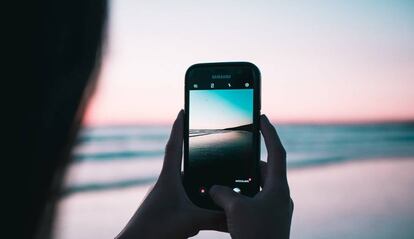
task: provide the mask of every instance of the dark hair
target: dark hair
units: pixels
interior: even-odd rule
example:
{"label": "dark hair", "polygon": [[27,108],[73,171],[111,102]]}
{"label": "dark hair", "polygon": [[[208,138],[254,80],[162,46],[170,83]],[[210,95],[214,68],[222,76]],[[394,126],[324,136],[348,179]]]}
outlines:
{"label": "dark hair", "polygon": [[[25,44],[22,48],[28,45],[30,49],[23,53],[21,60],[26,62],[28,71],[25,76],[18,79],[20,85],[16,93],[18,100],[13,103],[17,113],[12,115],[13,121],[10,125],[14,132],[11,141],[12,146],[15,150],[11,159],[14,163],[10,170],[15,174],[11,177],[13,189],[7,196],[14,198],[11,206],[13,213],[8,219],[9,230],[13,232],[12,238],[45,238],[50,237],[51,228],[55,203],[60,191],[62,176],[70,158],[70,149],[80,123],[86,102],[92,93],[100,62],[102,42],[105,31],[107,12],[107,2],[103,0],[69,0],[65,1],[45,1],[28,11],[35,11],[38,18],[34,19],[39,23],[34,29],[19,28],[18,31],[31,31],[33,35],[30,43]],[[35,20],[28,17],[24,21]]]}

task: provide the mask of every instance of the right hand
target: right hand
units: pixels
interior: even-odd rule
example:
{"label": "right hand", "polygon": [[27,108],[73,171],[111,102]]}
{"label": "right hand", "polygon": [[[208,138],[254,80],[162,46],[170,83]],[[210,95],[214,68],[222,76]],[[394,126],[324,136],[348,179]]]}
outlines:
{"label": "right hand", "polygon": [[274,128],[265,115],[262,115],[260,121],[261,129],[265,142],[268,153],[268,163],[261,162],[262,186],[262,190],[252,198],[237,193],[228,187],[217,185],[213,186],[209,192],[214,202],[224,210],[226,217],[228,230],[233,239],[268,238],[289,238],[291,221],[293,210],[293,202],[290,196],[286,173],[286,153]]}

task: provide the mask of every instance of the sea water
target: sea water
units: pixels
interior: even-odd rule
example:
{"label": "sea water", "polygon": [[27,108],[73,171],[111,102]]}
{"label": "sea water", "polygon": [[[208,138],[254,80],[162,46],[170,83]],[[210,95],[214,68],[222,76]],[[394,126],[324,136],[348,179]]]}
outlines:
{"label": "sea water", "polygon": [[[151,184],[155,181],[161,169],[165,147],[170,131],[170,126],[102,126],[98,127],[86,127],[81,130],[73,151],[73,161],[68,172],[64,193],[69,194],[89,191],[104,190]],[[275,125],[281,140],[287,152],[287,165],[289,170],[304,167],[316,167],[327,164],[333,164],[353,160],[367,160],[377,158],[414,157],[414,123],[354,124],[338,125],[340,124]],[[261,157],[265,162],[267,157],[265,145],[262,139],[261,150]]]}

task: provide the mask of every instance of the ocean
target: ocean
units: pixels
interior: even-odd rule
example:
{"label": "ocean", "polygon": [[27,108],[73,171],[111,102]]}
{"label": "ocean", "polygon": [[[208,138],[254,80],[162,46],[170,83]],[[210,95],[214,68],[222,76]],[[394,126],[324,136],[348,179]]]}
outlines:
{"label": "ocean", "polygon": [[[136,186],[143,186],[155,182],[162,165],[164,150],[170,131],[170,126],[140,126],[110,126],[88,127],[83,128],[79,134],[73,153],[73,162],[70,166],[65,184],[64,195],[101,190],[106,190]],[[275,125],[287,153],[287,165],[289,170],[306,167],[319,167],[329,164],[335,164],[353,160],[367,160],[377,158],[408,158],[414,156],[414,122],[407,123],[355,124],[338,125],[334,124],[309,124]],[[266,161],[266,149],[262,140],[261,159]]]}

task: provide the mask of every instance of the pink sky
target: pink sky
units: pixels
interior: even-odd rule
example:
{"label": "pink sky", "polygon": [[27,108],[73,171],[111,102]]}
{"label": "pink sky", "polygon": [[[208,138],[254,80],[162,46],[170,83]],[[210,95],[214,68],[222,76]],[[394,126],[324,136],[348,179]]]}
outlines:
{"label": "pink sky", "polygon": [[189,2],[177,4],[154,1],[143,1],[124,0],[112,1],[108,44],[105,55],[98,89],[89,106],[85,119],[86,124],[170,123],[184,104],[184,73],[190,65],[200,62],[233,61],[249,61],[255,63],[262,71],[262,109],[274,122],[346,122],[414,119],[414,9],[414,4],[409,1],[392,1],[388,3],[373,1],[354,1],[322,3],[304,1],[300,3],[257,1],[238,1],[236,5],[226,1]]}

